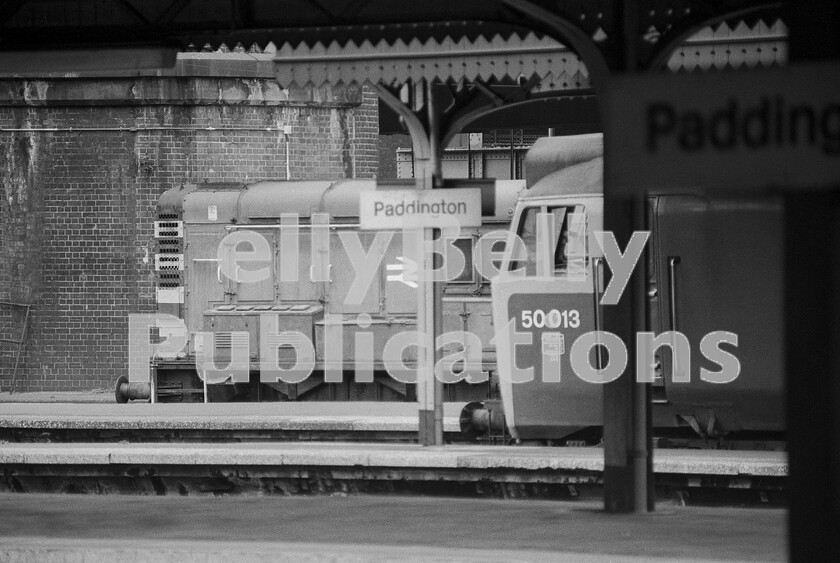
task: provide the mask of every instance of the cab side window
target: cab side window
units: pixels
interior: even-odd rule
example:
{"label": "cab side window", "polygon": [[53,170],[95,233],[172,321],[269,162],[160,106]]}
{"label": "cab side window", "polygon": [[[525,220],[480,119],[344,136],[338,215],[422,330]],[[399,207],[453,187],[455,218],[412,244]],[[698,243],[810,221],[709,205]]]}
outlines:
{"label": "cab side window", "polygon": [[540,206],[525,208],[521,216],[517,231],[517,234],[523,243],[524,249],[524,255],[520,255],[514,256],[510,263],[509,270],[517,270],[525,267],[525,276],[532,276],[536,275],[536,260],[537,254],[536,243],[537,215],[545,209]]}
{"label": "cab side window", "polygon": [[584,271],[587,265],[587,252],[588,248],[587,229],[587,217],[585,207],[581,205],[573,206],[549,207],[548,212],[555,216],[555,228],[558,235],[554,252],[554,271],[558,273],[580,273]]}
{"label": "cab side window", "polygon": [[524,209],[516,232],[524,245],[524,255],[520,254],[512,257],[509,269],[514,270],[524,268],[526,276],[534,276],[537,272],[537,261],[541,251],[545,253],[545,249],[537,249],[537,228],[540,214],[549,214],[547,225],[553,220],[554,236],[550,239],[553,246],[543,259],[551,262],[555,273],[571,274],[586,272],[588,242],[587,235],[587,217],[585,207],[581,205],[569,205],[565,206],[535,206]]}

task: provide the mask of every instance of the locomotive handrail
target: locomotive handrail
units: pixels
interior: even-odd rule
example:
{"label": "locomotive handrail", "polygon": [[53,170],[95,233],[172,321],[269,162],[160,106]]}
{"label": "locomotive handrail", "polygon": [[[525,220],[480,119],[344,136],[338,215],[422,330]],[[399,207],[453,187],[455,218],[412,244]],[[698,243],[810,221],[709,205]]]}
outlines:
{"label": "locomotive handrail", "polygon": [[[594,257],[592,261],[593,268],[594,304],[594,315],[595,331],[601,331],[600,306],[601,297],[600,282],[600,273],[604,259],[601,257]],[[598,366],[598,370],[603,369],[602,354],[602,346],[596,346],[596,359]]]}
{"label": "locomotive handrail", "polygon": [[670,298],[669,307],[669,313],[673,342],[671,347],[672,353],[671,371],[674,378],[679,373],[678,344],[676,340],[678,328],[677,299],[676,265],[680,263],[680,257],[676,256],[672,256],[668,258],[668,272],[669,294]]}
{"label": "locomotive handrail", "polygon": [[676,332],[678,330],[677,317],[676,290],[676,265],[680,263],[680,257],[673,256],[668,258],[669,272],[668,271],[669,276],[668,280],[669,284],[669,292],[670,296],[669,311],[671,330]]}
{"label": "locomotive handrail", "polygon": [[[230,231],[240,229],[248,230],[263,229],[278,229],[282,227],[288,228],[290,226],[277,223],[275,224],[270,224],[256,225],[252,224],[230,225],[226,225],[225,229]],[[331,223],[329,224],[319,224],[313,225],[316,227],[322,228],[327,227],[331,229],[342,228],[349,228],[360,229],[362,224],[356,223]],[[294,226],[300,229],[310,229],[314,226],[309,223],[300,223]]]}

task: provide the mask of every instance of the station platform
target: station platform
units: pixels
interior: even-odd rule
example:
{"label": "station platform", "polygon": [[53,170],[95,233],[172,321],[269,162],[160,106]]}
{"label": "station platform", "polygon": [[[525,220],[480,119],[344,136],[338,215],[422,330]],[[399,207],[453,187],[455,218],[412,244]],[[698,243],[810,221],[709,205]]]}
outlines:
{"label": "station platform", "polygon": [[[172,444],[5,444],[0,451],[0,464],[116,465],[151,464],[162,466],[173,465],[287,466],[385,468],[423,468],[431,470],[484,470],[553,471],[574,470],[603,472],[603,449],[597,448],[518,446],[454,445],[425,447],[411,444],[337,443],[310,443]],[[654,451],[654,473],[661,474],[701,475],[757,477],[787,477],[786,455],[782,452],[752,452],[717,450],[671,450],[659,449]]]}
{"label": "station platform", "polygon": [[[133,494],[328,494],[411,493],[468,496],[551,498],[595,498],[602,491],[603,451],[600,447],[549,447],[459,442],[459,416],[463,403],[444,403],[445,447],[423,447],[416,444],[418,419],[416,403],[282,403],[162,404],[136,404],[0,402],[0,466],[5,471],[5,490],[27,492],[107,492]],[[787,468],[785,452],[713,450],[655,449],[654,466],[658,498],[684,503],[785,504]]]}
{"label": "station platform", "polygon": [[[5,444],[0,451],[0,461],[8,490],[22,492],[76,492],[146,494],[357,494],[407,492],[475,496],[555,498],[598,497],[602,486],[603,450],[597,447],[587,448],[521,446],[455,445],[428,447],[411,444],[307,442],[251,443],[210,444],[124,443],[49,443]],[[725,493],[737,503],[782,503],[787,473],[785,453],[706,450],[655,450],[654,469],[659,497],[683,503]]]}
{"label": "station platform", "polygon": [[114,393],[112,389],[95,389],[97,390],[71,392],[63,391],[23,392],[11,393],[7,391],[0,392],[0,404],[7,403],[114,403]]}
{"label": "station platform", "polygon": [[[285,402],[263,403],[141,403],[115,404],[111,396],[111,403],[55,402],[0,402],[0,439],[13,442],[44,440],[61,442],[74,441],[212,441],[268,440],[391,441],[416,441],[418,430],[418,407],[416,403],[390,402]],[[454,439],[460,434],[459,415],[465,403],[444,403],[444,432]]]}

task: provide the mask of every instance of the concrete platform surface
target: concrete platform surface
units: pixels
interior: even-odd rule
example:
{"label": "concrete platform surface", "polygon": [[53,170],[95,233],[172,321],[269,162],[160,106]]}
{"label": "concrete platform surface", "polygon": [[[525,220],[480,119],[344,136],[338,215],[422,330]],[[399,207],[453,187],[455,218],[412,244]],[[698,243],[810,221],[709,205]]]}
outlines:
{"label": "concrete platform surface", "polygon": [[[0,450],[0,464],[45,464],[106,465],[116,464],[183,465],[252,465],[330,467],[378,467],[448,469],[570,470],[603,471],[603,450],[599,448],[465,445],[459,446],[425,447],[413,444],[296,442],[268,443],[251,443],[195,444],[151,443],[72,443],[4,444]],[[669,450],[659,449],[654,451],[654,472],[671,474],[785,477],[787,473],[786,453],[781,452],[698,450]]]}
{"label": "concrete platform surface", "polygon": [[[396,431],[409,432],[418,430],[418,403],[390,402],[303,402],[188,404],[169,403],[161,404],[137,403],[121,404],[37,403],[33,402],[15,403],[0,403],[0,428],[132,430],[140,429],[191,430],[324,430],[347,431]],[[444,403],[444,431],[449,432],[460,432],[458,418],[465,403]]]}
{"label": "concrete platform surface", "polygon": [[781,561],[786,559],[785,510],[659,506],[657,512],[640,515],[612,515],[601,512],[599,503],[522,500],[518,501],[409,497],[142,497],[31,494],[0,496],[0,558],[5,561],[304,561],[546,561],[573,562],[616,561]]}
{"label": "concrete platform surface", "polygon": [[18,392],[11,395],[8,391],[0,392],[0,404],[5,403],[108,403],[114,403],[114,393],[113,389],[99,389],[90,391],[68,392]]}

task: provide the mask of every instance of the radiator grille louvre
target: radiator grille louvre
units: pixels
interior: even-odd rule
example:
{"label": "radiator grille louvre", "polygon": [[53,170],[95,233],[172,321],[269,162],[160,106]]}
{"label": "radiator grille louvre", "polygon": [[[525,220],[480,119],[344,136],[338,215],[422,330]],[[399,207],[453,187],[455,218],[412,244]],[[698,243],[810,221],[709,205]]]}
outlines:
{"label": "radiator grille louvre", "polygon": [[184,230],[181,214],[168,212],[169,213],[159,213],[154,224],[154,234],[156,241],[155,266],[158,301],[170,303],[174,300],[183,302],[183,272],[184,268],[183,245]]}

